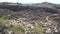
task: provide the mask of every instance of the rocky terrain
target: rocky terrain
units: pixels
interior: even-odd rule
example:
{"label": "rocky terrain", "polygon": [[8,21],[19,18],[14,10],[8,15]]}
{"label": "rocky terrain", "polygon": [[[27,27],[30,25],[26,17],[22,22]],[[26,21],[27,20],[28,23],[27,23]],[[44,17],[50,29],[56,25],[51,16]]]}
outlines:
{"label": "rocky terrain", "polygon": [[24,4],[18,3],[14,3],[2,2],[4,3],[0,3],[0,34],[60,34],[60,5],[58,4],[54,4],[46,2],[33,4]]}

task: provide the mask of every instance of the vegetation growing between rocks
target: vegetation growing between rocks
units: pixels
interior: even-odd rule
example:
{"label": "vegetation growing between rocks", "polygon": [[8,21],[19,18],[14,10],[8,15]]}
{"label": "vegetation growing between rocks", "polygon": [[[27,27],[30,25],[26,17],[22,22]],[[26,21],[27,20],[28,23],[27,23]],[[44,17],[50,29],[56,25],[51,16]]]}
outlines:
{"label": "vegetation growing between rocks", "polygon": [[6,17],[1,17],[0,20],[0,25],[5,25],[7,22],[8,18]]}
{"label": "vegetation growing between rocks", "polygon": [[19,32],[23,32],[24,34],[25,31],[23,27],[21,26],[17,26],[19,25],[15,26],[11,27],[13,28],[9,28],[6,30],[10,30]]}

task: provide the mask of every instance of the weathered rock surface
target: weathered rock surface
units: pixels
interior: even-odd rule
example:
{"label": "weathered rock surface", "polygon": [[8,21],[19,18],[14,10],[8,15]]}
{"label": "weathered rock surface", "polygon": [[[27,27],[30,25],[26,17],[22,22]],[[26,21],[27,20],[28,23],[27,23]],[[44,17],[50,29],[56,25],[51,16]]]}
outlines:
{"label": "weathered rock surface", "polygon": [[[60,5],[56,4],[48,3],[49,2],[46,2],[42,3],[34,4],[26,5],[22,5],[24,4],[20,5],[17,4],[15,5],[16,4],[12,5],[8,3],[6,4],[7,3],[2,4],[4,3],[0,4],[0,17],[4,17],[4,16],[8,17],[7,23],[3,26],[0,26],[0,33],[3,34],[17,34],[16,31],[17,29],[17,33],[19,30],[19,34],[56,34],[60,34],[59,31],[60,33]],[[15,30],[14,31],[14,29],[15,29]],[[27,31],[27,32],[26,33],[26,31]],[[22,32],[23,33],[21,33],[21,32]]]}

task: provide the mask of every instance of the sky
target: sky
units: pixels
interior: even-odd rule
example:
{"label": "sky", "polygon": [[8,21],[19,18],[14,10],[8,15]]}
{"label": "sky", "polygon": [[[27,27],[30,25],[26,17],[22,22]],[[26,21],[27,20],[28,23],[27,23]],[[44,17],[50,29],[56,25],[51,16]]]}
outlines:
{"label": "sky", "polygon": [[17,2],[27,4],[32,3],[36,3],[47,2],[58,4],[60,4],[60,0],[0,0],[0,2],[12,2],[16,3]]}

